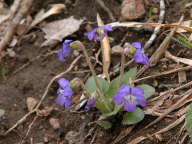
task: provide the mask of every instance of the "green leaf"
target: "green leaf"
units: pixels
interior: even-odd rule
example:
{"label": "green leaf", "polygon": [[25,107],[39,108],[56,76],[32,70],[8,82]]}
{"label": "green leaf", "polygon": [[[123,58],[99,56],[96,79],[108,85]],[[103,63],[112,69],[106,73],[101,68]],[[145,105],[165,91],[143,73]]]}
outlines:
{"label": "green leaf", "polygon": [[187,111],[185,116],[186,122],[186,129],[189,135],[192,136],[192,105],[191,103]]}
{"label": "green leaf", "polygon": [[187,48],[192,49],[192,42],[191,42],[184,37],[179,35],[176,35],[176,37],[172,37],[172,39],[183,46]]}
{"label": "green leaf", "polygon": [[136,66],[135,68],[130,69],[129,71],[124,74],[124,76],[122,84],[129,84],[129,81],[130,79],[133,80],[136,78],[137,70]]}
{"label": "green leaf", "polygon": [[137,107],[134,112],[126,112],[123,117],[122,124],[127,125],[135,124],[143,120],[144,118],[144,113],[141,109]]}
{"label": "green leaf", "polygon": [[105,129],[108,129],[112,127],[112,124],[108,121],[96,121],[94,122]]}
{"label": "green leaf", "polygon": [[0,117],[1,117],[5,114],[5,110],[4,109],[0,109]]}
{"label": "green leaf", "polygon": [[120,86],[118,85],[123,84],[128,84],[130,79],[133,80],[135,79],[137,71],[137,68],[133,68],[131,69],[127,72],[124,74],[123,80],[120,84],[119,80],[120,76],[119,76],[113,80],[111,82],[108,90],[106,94],[108,98],[109,97],[111,98],[117,91]]}
{"label": "green leaf", "polygon": [[147,99],[155,93],[155,88],[152,87],[152,86],[145,84],[141,84],[143,85],[138,85],[138,87],[142,89],[143,91],[144,89],[144,97]]}
{"label": "green leaf", "polygon": [[[97,89],[98,91],[98,89],[95,82],[93,75],[92,77],[91,77],[87,80],[85,84],[85,88],[90,92],[88,93],[92,93],[96,91]],[[108,90],[109,86],[109,84],[105,79],[98,77],[96,77],[97,80],[101,88],[103,93],[104,93]]]}

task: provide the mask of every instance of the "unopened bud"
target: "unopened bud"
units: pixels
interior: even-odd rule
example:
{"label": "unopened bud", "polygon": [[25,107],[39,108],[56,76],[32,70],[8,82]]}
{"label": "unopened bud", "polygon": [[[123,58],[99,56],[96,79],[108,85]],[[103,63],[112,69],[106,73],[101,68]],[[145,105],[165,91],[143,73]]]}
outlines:
{"label": "unopened bud", "polygon": [[70,81],[70,87],[74,89],[79,88],[81,85],[81,79],[79,78],[74,78],[74,79]]}
{"label": "unopened bud", "polygon": [[78,41],[73,41],[75,42],[72,42],[70,46],[72,47],[72,49],[80,51],[82,51],[85,47],[82,42]]}
{"label": "unopened bud", "polygon": [[78,48],[76,42],[72,42],[71,41],[70,46],[73,50],[77,50]]}
{"label": "unopened bud", "polygon": [[124,54],[127,55],[133,55],[135,53],[136,49],[136,48],[131,45],[132,44],[126,43],[124,45]]}

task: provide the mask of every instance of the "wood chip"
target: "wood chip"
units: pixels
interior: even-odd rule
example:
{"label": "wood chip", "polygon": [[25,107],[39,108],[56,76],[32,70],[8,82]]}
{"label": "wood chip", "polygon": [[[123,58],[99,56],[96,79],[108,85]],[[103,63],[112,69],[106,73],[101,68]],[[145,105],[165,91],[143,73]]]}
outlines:
{"label": "wood chip", "polygon": [[50,125],[54,128],[52,129],[59,129],[60,127],[59,119],[55,118],[50,118],[49,121]]}
{"label": "wood chip", "polygon": [[31,97],[27,97],[26,103],[27,105],[28,111],[30,112],[34,109],[38,102],[35,98]]}
{"label": "wood chip", "polygon": [[178,73],[178,79],[180,84],[186,82],[187,80],[186,71],[181,71],[179,72]]}

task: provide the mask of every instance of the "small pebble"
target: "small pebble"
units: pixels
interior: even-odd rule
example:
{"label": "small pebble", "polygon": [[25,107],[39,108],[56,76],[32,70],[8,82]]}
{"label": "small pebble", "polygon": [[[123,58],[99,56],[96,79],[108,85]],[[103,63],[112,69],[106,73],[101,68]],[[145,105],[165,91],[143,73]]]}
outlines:
{"label": "small pebble", "polygon": [[49,142],[49,140],[48,136],[44,136],[43,139],[44,142],[47,143]]}
{"label": "small pebble", "polygon": [[14,51],[11,49],[7,49],[8,55],[11,57],[15,57],[16,55],[15,51]]}
{"label": "small pebble", "polygon": [[152,11],[153,14],[158,14],[159,10],[158,8],[153,8]]}
{"label": "small pebble", "polygon": [[35,98],[31,97],[27,97],[26,103],[27,105],[28,111],[32,111],[34,109],[38,102]]}
{"label": "small pebble", "polygon": [[60,126],[59,119],[55,118],[50,118],[49,121],[50,125],[54,128],[52,129],[56,129],[55,130],[60,128]]}

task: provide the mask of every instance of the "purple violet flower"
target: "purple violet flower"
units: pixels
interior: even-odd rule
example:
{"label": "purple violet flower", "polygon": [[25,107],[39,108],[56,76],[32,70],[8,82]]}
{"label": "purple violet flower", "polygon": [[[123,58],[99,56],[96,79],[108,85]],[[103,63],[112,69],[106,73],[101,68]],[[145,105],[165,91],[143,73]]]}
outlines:
{"label": "purple violet flower", "polygon": [[129,85],[125,84],[127,85],[122,85],[119,89],[117,93],[113,96],[113,100],[115,104],[122,104],[124,106],[124,110],[126,110],[128,112],[133,112],[136,108],[137,105],[141,105],[143,108],[146,104],[146,99],[144,97],[144,91],[141,89],[137,87],[131,88],[130,85]]}
{"label": "purple violet flower", "polygon": [[71,83],[67,80],[63,78],[61,78],[57,81],[59,85],[58,91],[57,89],[57,94],[56,103],[60,105],[62,105],[66,108],[70,108],[72,103],[71,100],[72,102],[72,97],[73,93],[72,89],[71,89],[69,84]]}
{"label": "purple violet flower", "polygon": [[90,98],[87,102],[86,107],[85,105],[85,110],[86,112],[90,110],[92,108],[96,101],[96,98]]}
{"label": "purple violet flower", "polygon": [[98,41],[99,39],[99,37],[97,33],[97,29],[99,28],[103,29],[103,34],[102,34],[104,39],[105,35],[106,36],[108,31],[112,31],[113,30],[111,26],[107,25],[102,25],[104,26],[99,26],[99,27],[94,29],[90,32],[86,33],[85,36],[90,40]]}
{"label": "purple violet flower", "polygon": [[59,51],[57,55],[58,55],[58,59],[61,61],[64,61],[66,56],[68,56],[70,54],[71,50],[70,43],[73,41],[71,40],[65,40],[63,43],[62,47]]}
{"label": "purple violet flower", "polygon": [[133,42],[132,45],[133,46],[137,49],[136,50],[134,56],[134,61],[138,63],[144,64],[145,65],[150,66],[149,60],[147,56],[146,56],[142,50],[141,45],[141,43],[139,42]]}

